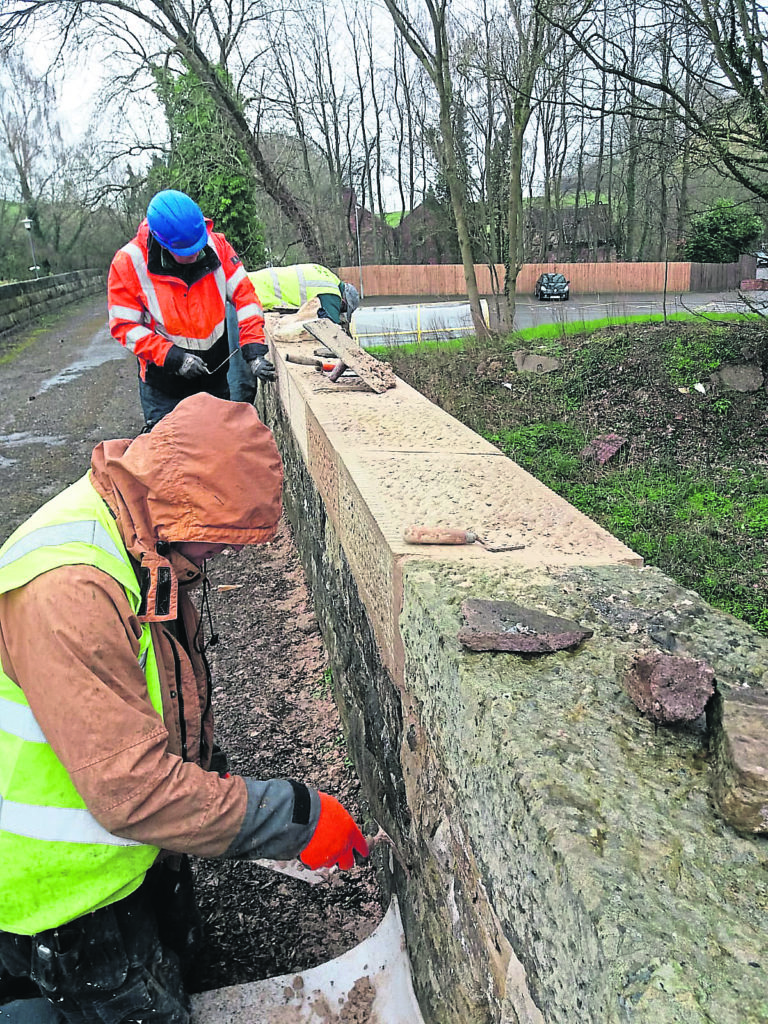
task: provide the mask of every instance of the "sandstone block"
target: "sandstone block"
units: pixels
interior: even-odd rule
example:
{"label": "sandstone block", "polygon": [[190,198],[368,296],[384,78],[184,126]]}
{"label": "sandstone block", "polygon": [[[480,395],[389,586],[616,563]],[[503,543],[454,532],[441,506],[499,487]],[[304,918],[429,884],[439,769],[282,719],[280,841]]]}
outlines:
{"label": "sandstone block", "polygon": [[594,438],[580,453],[581,457],[585,459],[594,459],[599,465],[603,465],[627,442],[627,438],[614,433],[608,433]]}
{"label": "sandstone block", "polygon": [[582,627],[578,622],[524,607],[512,602],[476,599],[468,599],[462,603],[462,612],[467,624],[459,630],[458,637],[461,644],[474,651],[503,651],[530,654],[544,654],[575,647],[585,640],[593,636],[593,631]]}
{"label": "sandstone block", "polygon": [[744,690],[730,694],[723,702],[722,713],[717,738],[717,751],[713,795],[719,811],[728,824],[739,831],[749,833],[768,833],[768,693],[751,690]]}
{"label": "sandstone block", "polygon": [[714,671],[702,660],[665,655],[660,652],[648,652],[637,655],[625,678],[624,685],[629,697],[642,713],[662,724],[692,722],[701,715],[714,691]]}

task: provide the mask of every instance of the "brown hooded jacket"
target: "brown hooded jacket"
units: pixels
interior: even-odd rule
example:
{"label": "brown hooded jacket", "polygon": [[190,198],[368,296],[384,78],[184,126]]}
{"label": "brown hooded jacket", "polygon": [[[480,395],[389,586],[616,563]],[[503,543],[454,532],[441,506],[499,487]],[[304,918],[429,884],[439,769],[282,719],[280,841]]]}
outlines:
{"label": "brown hooded jacket", "polygon": [[[93,451],[90,480],[111,510],[148,597],[146,614],[134,615],[122,587],[102,571],[86,565],[59,567],[0,597],[0,661],[8,674],[23,688],[36,719],[94,817],[112,833],[176,852],[218,857],[227,851],[242,826],[249,800],[245,779],[208,772],[213,731],[209,677],[203,658],[193,648],[199,618],[186,591],[200,580],[200,569],[167,545],[182,542],[249,544],[265,542],[274,537],[281,510],[282,465],[273,437],[251,406],[199,394],[184,400],[150,432],[135,439],[104,441]],[[160,670],[164,721],[153,710],[137,659],[142,621],[150,621]],[[158,568],[171,564],[171,603],[161,609],[154,601]]]}

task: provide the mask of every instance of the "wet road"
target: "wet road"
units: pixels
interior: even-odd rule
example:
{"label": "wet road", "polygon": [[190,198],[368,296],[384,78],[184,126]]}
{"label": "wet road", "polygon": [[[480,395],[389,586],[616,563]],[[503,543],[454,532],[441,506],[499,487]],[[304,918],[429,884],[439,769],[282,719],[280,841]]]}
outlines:
{"label": "wet road", "polygon": [[[528,295],[519,296],[516,306],[514,324],[518,330],[545,324],[595,320],[605,318],[644,314],[682,313],[693,311],[746,311],[736,291],[712,293],[658,294],[607,294],[573,295],[569,301],[540,301]],[[420,296],[387,297],[365,299],[355,319],[359,321],[362,347],[372,344],[395,344],[416,340],[414,333],[418,321],[424,338],[430,337],[429,320],[451,329],[443,336],[450,336],[462,324],[470,331],[471,319],[465,296],[445,297],[435,300]]]}
{"label": "wet road", "polygon": [[644,314],[662,314],[665,308],[668,315],[693,311],[746,311],[735,290],[730,292],[667,294],[666,298],[661,294],[617,294],[573,296],[568,302],[542,301],[526,296],[519,298],[516,308],[515,327],[520,329],[544,323],[556,323]]}
{"label": "wet road", "polygon": [[[0,533],[4,537],[43,502],[87,471],[92,448],[103,438],[136,436],[143,424],[138,396],[135,361],[108,334],[104,296],[98,296],[64,307],[60,315],[19,333],[12,339],[0,339]],[[575,296],[567,303],[555,304],[522,297],[517,305],[516,326],[520,328],[536,324],[663,311],[663,297],[656,295]],[[667,312],[695,309],[729,310],[741,308],[736,292],[701,295],[667,296]],[[376,300],[367,300],[364,307],[381,304]]]}
{"label": "wet road", "polygon": [[43,323],[19,332],[12,338],[0,338],[0,533],[3,539],[39,505],[86,472],[93,447],[104,438],[135,436],[143,424],[138,397],[135,362],[108,334],[104,296],[97,296],[64,307],[59,318],[47,317]]}

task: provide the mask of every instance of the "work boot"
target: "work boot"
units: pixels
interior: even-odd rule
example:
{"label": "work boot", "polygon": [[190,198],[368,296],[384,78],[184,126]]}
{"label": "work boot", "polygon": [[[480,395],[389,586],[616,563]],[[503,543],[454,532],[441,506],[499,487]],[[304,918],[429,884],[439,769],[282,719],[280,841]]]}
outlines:
{"label": "work boot", "polygon": [[39,998],[17,1000],[0,1006],[0,1024],[61,1024],[63,1019],[46,999]]}

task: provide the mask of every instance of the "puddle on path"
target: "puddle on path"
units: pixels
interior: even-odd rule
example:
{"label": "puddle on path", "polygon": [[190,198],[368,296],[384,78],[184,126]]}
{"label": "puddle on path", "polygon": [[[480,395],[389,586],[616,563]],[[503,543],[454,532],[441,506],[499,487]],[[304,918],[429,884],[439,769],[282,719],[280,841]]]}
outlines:
{"label": "puddle on path", "polygon": [[65,437],[37,434],[26,431],[24,432],[18,432],[5,435],[0,435],[0,447],[15,447],[32,444],[63,445],[66,441]]}
{"label": "puddle on path", "polygon": [[81,358],[73,362],[56,374],[42,383],[36,394],[40,395],[54,387],[70,382],[89,370],[97,367],[111,360],[125,358],[126,352],[112,337],[105,325],[95,334]]}
{"label": "puddle on path", "polygon": [[[0,449],[15,448],[31,445],[41,444],[47,447],[64,445],[66,441],[65,437],[40,434],[25,431],[12,433],[5,435],[0,435]],[[0,469],[8,468],[16,464],[18,460],[0,454]]]}

